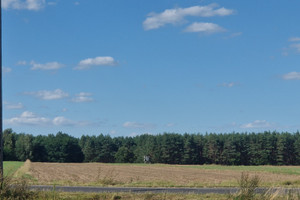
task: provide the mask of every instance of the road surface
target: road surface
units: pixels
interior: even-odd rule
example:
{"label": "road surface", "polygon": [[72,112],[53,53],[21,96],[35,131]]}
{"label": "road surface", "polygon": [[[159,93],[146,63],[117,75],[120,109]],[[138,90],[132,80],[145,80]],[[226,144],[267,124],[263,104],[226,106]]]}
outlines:
{"label": "road surface", "polygon": [[[124,192],[141,193],[188,193],[205,194],[209,193],[222,194],[236,193],[240,190],[237,188],[155,188],[133,187],[100,187],[78,186],[50,186],[38,185],[34,185],[30,187],[32,190],[51,191],[72,192],[95,193],[111,192],[114,193]],[[289,191],[290,190],[296,191],[296,192],[300,193],[300,189],[298,188],[293,188],[291,189],[279,189],[279,191],[285,193]],[[259,188],[258,187],[257,192],[261,192],[267,190],[266,188]],[[272,190],[276,191],[276,188],[272,189]]]}

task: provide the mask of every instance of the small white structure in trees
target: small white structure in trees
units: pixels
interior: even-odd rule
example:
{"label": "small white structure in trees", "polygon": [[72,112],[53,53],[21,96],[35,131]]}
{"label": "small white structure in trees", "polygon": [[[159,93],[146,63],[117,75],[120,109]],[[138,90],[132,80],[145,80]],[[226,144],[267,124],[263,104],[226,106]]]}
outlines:
{"label": "small white structure in trees", "polygon": [[151,163],[150,158],[150,156],[148,155],[144,155],[144,163],[149,164]]}

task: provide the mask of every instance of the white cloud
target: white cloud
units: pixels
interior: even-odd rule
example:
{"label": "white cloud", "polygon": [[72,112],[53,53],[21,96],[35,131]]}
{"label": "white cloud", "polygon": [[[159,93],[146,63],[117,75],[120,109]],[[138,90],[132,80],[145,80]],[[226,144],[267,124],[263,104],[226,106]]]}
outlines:
{"label": "white cloud", "polygon": [[290,37],[288,41],[293,42],[295,42],[300,41],[300,37],[291,37],[291,39]]}
{"label": "white cloud", "polygon": [[18,60],[17,65],[27,65],[27,62],[25,61],[19,61]]}
{"label": "white cloud", "polygon": [[74,121],[66,118],[62,116],[59,116],[55,117],[52,119],[44,117],[40,117],[35,114],[34,113],[29,111],[25,111],[20,115],[19,116],[8,119],[4,119],[4,123],[8,125],[20,125],[39,126],[83,126],[90,125],[91,123],[83,121]]}
{"label": "white cloud", "polygon": [[239,84],[234,82],[231,82],[227,83],[223,83],[218,86],[225,87],[229,87],[230,88],[238,85]]}
{"label": "white cloud", "polygon": [[153,124],[146,123],[130,122],[125,122],[123,125],[123,127],[127,128],[142,129],[154,128],[156,126]]}
{"label": "white cloud", "polygon": [[86,93],[82,92],[78,94],[75,95],[77,96],[73,98],[72,101],[75,102],[79,103],[82,102],[90,102],[94,100],[92,97],[89,97],[93,95],[90,93]]}
{"label": "white cloud", "polygon": [[202,23],[196,22],[188,26],[185,30],[185,32],[199,32],[212,33],[225,31],[225,29],[216,24],[212,23]]}
{"label": "white cloud", "polygon": [[104,56],[104,57],[99,56],[99,57],[85,59],[80,61],[77,67],[73,68],[79,70],[81,70],[88,69],[93,66],[113,66],[117,64],[113,57],[108,56]]}
{"label": "white cloud", "polygon": [[31,95],[43,100],[52,100],[61,99],[65,98],[69,96],[69,94],[65,92],[60,89],[55,89],[57,90],[51,91],[43,90],[35,92],[26,92],[23,94],[27,95]]}
{"label": "white cloud", "polygon": [[233,33],[228,36],[224,37],[224,39],[229,39],[241,36],[243,33],[241,32],[236,32],[234,33]]}
{"label": "white cloud", "polygon": [[300,52],[300,43],[295,44],[297,43],[293,44],[292,45],[291,43],[290,48],[296,50],[299,54]]}
{"label": "white cloud", "polygon": [[32,10],[37,11],[42,9],[43,8],[44,8],[46,1],[44,0],[2,0],[2,8],[7,9],[27,10]]}
{"label": "white cloud", "polygon": [[5,109],[9,109],[7,110],[14,109],[23,109],[24,107],[25,106],[21,103],[13,103],[3,102]]}
{"label": "white cloud", "polygon": [[300,80],[300,72],[291,72],[289,73],[285,74],[281,77],[285,80]]}
{"label": "white cloud", "polygon": [[2,72],[4,73],[8,73],[12,71],[12,69],[8,67],[2,67]]}
{"label": "white cloud", "polygon": [[56,126],[72,126],[77,124],[76,122],[66,118],[62,116],[57,116],[59,117],[55,117],[52,121],[52,123]]}
{"label": "white cloud", "polygon": [[271,127],[271,124],[265,120],[256,120],[253,122],[241,125],[241,128],[267,128]]}
{"label": "white cloud", "polygon": [[20,116],[8,119],[5,119],[4,122],[5,124],[14,125],[47,125],[52,122],[51,121],[51,120],[47,118],[41,117],[36,116],[34,113],[28,111],[24,111]]}
{"label": "white cloud", "polygon": [[166,124],[166,127],[172,127],[176,125],[175,123],[170,123]]}
{"label": "white cloud", "polygon": [[203,6],[196,6],[185,8],[166,9],[164,12],[160,13],[150,13],[146,19],[143,23],[144,29],[147,30],[156,29],[162,27],[167,24],[173,24],[173,25],[181,23],[185,21],[185,17],[189,16],[202,17],[224,16],[233,14],[234,12],[233,10],[227,9],[223,7],[221,8],[215,9],[220,6],[216,5],[218,4],[209,4],[211,5]]}
{"label": "white cloud", "polygon": [[32,65],[31,70],[54,70],[59,69],[63,67],[64,67],[64,65],[57,62],[51,62],[43,64],[35,63],[33,60],[30,64]]}

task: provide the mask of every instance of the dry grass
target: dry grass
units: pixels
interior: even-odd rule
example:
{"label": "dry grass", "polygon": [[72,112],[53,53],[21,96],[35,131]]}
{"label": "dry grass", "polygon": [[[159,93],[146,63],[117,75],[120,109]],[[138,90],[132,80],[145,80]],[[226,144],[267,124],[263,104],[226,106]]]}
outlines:
{"label": "dry grass", "polygon": [[[29,172],[35,181],[36,180],[35,184],[79,185],[100,185],[137,186],[160,187],[204,187],[237,186],[237,182],[242,171],[225,169],[226,170],[216,169],[204,169],[174,165],[159,165],[123,164],[118,165],[114,164],[92,163],[44,163],[32,162],[30,166]],[[248,175],[258,175],[261,179],[261,186],[273,186],[300,185],[300,175],[281,174],[277,173],[277,174],[271,172],[251,171]]]}

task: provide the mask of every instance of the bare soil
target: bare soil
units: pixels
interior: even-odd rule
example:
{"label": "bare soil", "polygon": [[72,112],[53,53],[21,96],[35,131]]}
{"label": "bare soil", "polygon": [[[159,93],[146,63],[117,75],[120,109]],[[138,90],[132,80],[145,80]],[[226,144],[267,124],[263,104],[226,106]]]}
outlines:
{"label": "bare soil", "polygon": [[[28,172],[33,178],[35,184],[48,184],[71,185],[107,185],[130,186],[141,186],[164,187],[201,187],[230,186],[237,186],[237,181],[241,175],[241,171],[231,170],[222,170],[202,169],[183,167],[176,165],[160,165],[152,164],[148,165],[128,164],[118,164],[88,163],[47,163],[31,162]],[[289,184],[298,183],[299,185],[300,176],[298,175],[276,174],[268,172],[249,172],[249,176],[256,174],[261,178],[263,185],[281,186],[286,183]]]}

